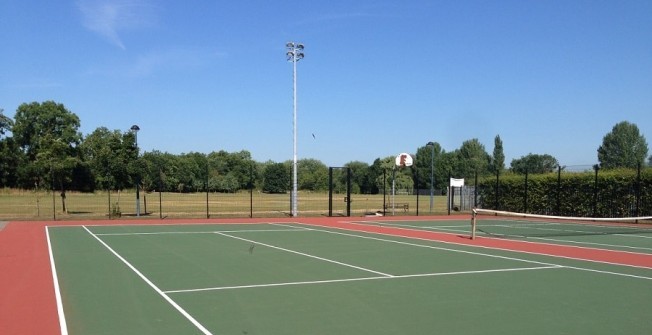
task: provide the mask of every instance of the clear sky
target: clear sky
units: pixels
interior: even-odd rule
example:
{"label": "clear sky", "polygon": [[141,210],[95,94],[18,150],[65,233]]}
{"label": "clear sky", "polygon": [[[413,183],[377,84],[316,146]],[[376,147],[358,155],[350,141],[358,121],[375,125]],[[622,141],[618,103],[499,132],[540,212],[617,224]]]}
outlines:
{"label": "clear sky", "polygon": [[292,159],[292,65],[286,59],[285,42],[293,41],[305,44],[305,58],[298,63],[298,158],[313,158],[335,167],[354,160],[366,162],[404,152],[412,153],[431,140],[440,143],[446,152],[459,148],[464,140],[477,138],[491,155],[496,134],[503,139],[506,163],[529,153],[554,155],[562,165],[595,164],[602,139],[620,120],[636,123],[652,149],[652,0],[576,1],[570,0],[522,1],[386,1],[356,0],[314,1],[84,0],[72,1],[2,0],[0,6],[0,108],[12,119],[20,103],[55,100],[80,117],[82,134],[87,135],[100,126],[127,131],[135,123],[142,129],[137,136],[141,150],[176,153],[249,150],[255,160],[279,162]]}

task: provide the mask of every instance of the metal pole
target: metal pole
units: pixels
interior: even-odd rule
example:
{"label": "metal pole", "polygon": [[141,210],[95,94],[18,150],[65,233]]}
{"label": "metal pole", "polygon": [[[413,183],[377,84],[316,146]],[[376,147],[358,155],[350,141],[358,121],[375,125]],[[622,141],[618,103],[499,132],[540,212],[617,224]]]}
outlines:
{"label": "metal pole", "polygon": [[387,205],[386,198],[386,178],[386,174],[387,170],[385,169],[383,169],[383,216],[386,216],[386,203]]}
{"label": "metal pole", "polygon": [[163,219],[162,210],[162,181],[161,174],[162,176],[161,170],[159,167],[159,178],[158,182],[159,198],[159,218],[162,219]]}
{"label": "metal pole", "polygon": [[347,217],[350,217],[351,215],[351,168],[346,168],[347,170],[347,191],[346,189],[347,195],[347,205],[346,203],[347,209]]}
{"label": "metal pole", "polygon": [[528,211],[528,177],[529,173],[526,167],[525,176],[524,195],[524,213],[527,213]]}
{"label": "metal pole", "polygon": [[556,198],[556,215],[560,216],[561,215],[561,173],[562,167],[558,165],[557,180],[557,193]]}
{"label": "metal pole", "polygon": [[329,184],[328,205],[329,203],[328,216],[331,217],[332,217],[332,212],[333,206],[332,206],[333,186],[333,167],[329,167]]}
{"label": "metal pole", "polygon": [[641,189],[641,163],[639,162],[637,166],[637,175],[635,191],[635,198],[636,200],[634,217],[639,217],[640,215],[641,195],[640,193]]}
{"label": "metal pole", "polygon": [[210,218],[209,201],[209,163],[207,158],[206,163],[206,177],[205,181],[206,191],[206,215],[207,219]]}
{"label": "metal pole", "polygon": [[595,174],[594,185],[594,190],[593,209],[593,217],[597,217],[597,210],[598,190],[598,173],[600,168],[598,164],[594,165]]}
{"label": "metal pole", "polygon": [[253,218],[253,200],[254,182],[254,168],[253,163],[250,167],[250,218]]}
{"label": "metal pole", "polygon": [[392,210],[392,214],[394,217],[395,213],[395,181],[396,167],[394,167],[392,171],[392,198],[391,202]]}
{"label": "metal pole", "polygon": [[435,147],[434,142],[429,142],[428,141],[427,146],[431,146],[432,149],[431,154],[431,176],[430,199],[430,213],[432,213],[434,205],[434,161]]}
{"label": "metal pole", "polygon": [[298,214],[297,209],[297,195],[298,191],[297,162],[298,158],[297,151],[297,96],[296,73],[296,55],[293,59],[293,178],[292,201],[292,216],[296,218]]}
{"label": "metal pole", "polygon": [[[136,214],[138,218],[140,215],[140,198],[139,189],[140,177],[139,172],[141,171],[137,171],[136,184]],[[137,134],[140,129],[138,125],[134,125],[130,128],[134,133],[135,138],[136,154],[136,159],[137,161],[139,155],[138,148],[138,141]]]}
{"label": "metal pole", "polygon": [[53,212],[53,220],[56,221],[56,200],[55,195],[54,176],[54,171],[52,167],[51,168],[51,186],[52,194]]}
{"label": "metal pole", "polygon": [[298,60],[302,59],[304,57],[303,50],[304,46],[300,43],[288,42],[286,46],[288,50],[287,55],[289,60],[291,60],[293,64],[293,184],[291,198],[291,213],[293,217],[297,217],[298,215],[297,203],[298,199],[297,195],[298,191],[297,170],[297,86],[296,82],[297,74],[296,76],[297,69],[296,65]]}
{"label": "metal pole", "polygon": [[417,172],[412,174],[416,177],[415,178],[413,185],[415,186],[416,190],[416,216],[419,216],[419,187],[418,170],[415,165],[414,170],[414,171]]}
{"label": "metal pole", "polygon": [[111,192],[109,187],[108,189],[108,207],[109,219],[112,219],[112,215],[111,202]]}

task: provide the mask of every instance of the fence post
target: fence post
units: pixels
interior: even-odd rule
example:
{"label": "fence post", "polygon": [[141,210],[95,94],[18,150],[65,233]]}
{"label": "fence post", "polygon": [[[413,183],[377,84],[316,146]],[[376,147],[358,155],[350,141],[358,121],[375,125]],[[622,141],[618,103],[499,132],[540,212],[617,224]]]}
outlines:
{"label": "fence post", "polygon": [[249,183],[250,193],[250,218],[253,218],[253,200],[254,180],[254,173],[253,175],[254,169],[253,165],[254,164],[250,165],[250,179]]}
{"label": "fence post", "polygon": [[51,169],[51,186],[52,196],[53,210],[52,208],[53,214],[53,220],[56,221],[56,202],[55,193],[54,176],[54,172],[52,168]]}
{"label": "fence post", "polygon": [[499,210],[499,177],[500,173],[499,169],[497,169],[496,174],[495,194],[495,203],[494,208],[495,210]]}
{"label": "fence post", "polygon": [[640,204],[641,178],[641,163],[639,162],[637,166],[637,175],[635,191],[635,197],[636,201],[635,208],[635,217],[639,217],[640,215]]}
{"label": "fence post", "polygon": [[448,206],[447,204],[448,210],[448,214],[450,217],[451,213],[451,209],[454,197],[454,188],[450,186],[450,181],[452,177],[452,174],[450,170],[449,172],[448,179],[446,184],[448,185]]}
{"label": "fence post", "polygon": [[206,160],[206,177],[205,181],[206,193],[206,217],[207,219],[210,218],[209,205],[209,166],[208,157]]}
{"label": "fence post", "polygon": [[159,176],[158,180],[159,184],[158,190],[159,188],[159,215],[160,219],[163,219],[162,210],[162,173],[160,167],[159,169]]}
{"label": "fence post", "polygon": [[474,177],[474,208],[477,208],[477,204],[478,192],[479,192],[478,187],[478,173],[477,169],[476,169]]}
{"label": "fence post", "polygon": [[110,187],[107,187],[108,199],[108,216],[111,221],[112,218],[111,201],[111,196]]}
{"label": "fence post", "polygon": [[557,185],[557,193],[556,198],[557,196],[556,203],[556,215],[562,215],[561,212],[561,173],[562,167],[558,165]]}
{"label": "fence post", "polygon": [[386,188],[387,190],[386,183],[386,169],[383,169],[383,207],[383,216],[387,215],[386,214]]}
{"label": "fence post", "polygon": [[352,168],[348,167],[346,168],[347,172],[347,191],[346,189],[347,195],[347,204],[346,202],[347,210],[347,217],[350,217],[351,215],[351,177],[352,177],[351,173],[351,169]]}
{"label": "fence post", "polygon": [[415,164],[414,183],[414,187],[416,190],[416,216],[419,216],[419,185],[418,174],[418,170]]}
{"label": "fence post", "polygon": [[599,165],[597,164],[593,166],[593,167],[595,171],[594,188],[593,210],[593,217],[597,217],[597,210],[598,190],[598,177]]}
{"label": "fence post", "polygon": [[526,167],[525,176],[525,183],[524,188],[525,186],[524,193],[524,213],[527,213],[528,211],[528,171]]}

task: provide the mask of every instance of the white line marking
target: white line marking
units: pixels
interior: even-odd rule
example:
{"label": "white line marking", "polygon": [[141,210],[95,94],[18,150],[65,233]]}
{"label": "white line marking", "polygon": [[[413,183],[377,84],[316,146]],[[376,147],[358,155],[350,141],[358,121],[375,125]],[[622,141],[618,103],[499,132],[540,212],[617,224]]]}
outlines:
{"label": "white line marking", "polygon": [[353,265],[325,258],[304,253],[280,247],[268,244],[263,243],[256,241],[235,236],[230,235],[220,232],[214,232],[216,234],[256,244],[296,254],[303,256],[312,258],[336,264],[344,266],[353,268],[367,272],[378,274],[387,277],[393,277],[393,275]]}
{"label": "white line marking", "polygon": [[[438,250],[448,251],[451,252],[469,254],[479,256],[496,258],[516,261],[529,263],[538,264],[546,266],[559,266],[556,264],[547,263],[529,260],[516,258],[469,251],[447,248],[400,241],[392,240],[369,236],[365,236],[335,231],[330,231],[321,229],[309,228],[305,228],[314,231],[346,236],[358,238],[374,240],[378,241],[398,244]],[[425,240],[432,242],[438,242],[440,241]],[[407,237],[396,236],[403,239]]]}
{"label": "white line marking", "polygon": [[302,231],[306,230],[302,227],[297,227],[293,229],[271,229],[249,230],[242,230],[210,231],[198,231],[194,232],[190,231],[172,232],[138,232],[116,233],[100,233],[94,235],[98,236],[119,236],[142,235],[161,235],[188,234],[213,234],[218,232],[229,233],[252,232],[283,232]]}
{"label": "white line marking", "polygon": [[513,272],[518,271],[563,268],[563,266],[544,266],[540,267],[516,268],[469,271],[450,272],[400,275],[388,277],[384,276],[342,279],[292,282],[265,284],[259,284],[235,286],[201,288],[197,289],[171,290],[164,292],[169,294],[176,293],[190,293],[207,291],[228,290],[236,289],[257,288],[276,287],[283,286],[304,285],[323,284],[349,282],[360,281],[378,280],[383,279],[397,279],[423,277],[447,276],[454,275],[477,274],[484,273],[507,272]]}
{"label": "white line marking", "polygon": [[[307,229],[329,233],[355,237],[389,242],[428,248],[476,255],[489,257],[500,258],[545,265],[551,265],[564,266],[556,264],[539,262],[523,259],[494,255],[490,254],[445,248],[417,244],[384,239],[332,231],[310,228],[305,228]],[[467,247],[478,248],[511,252],[522,253],[532,255],[551,257],[588,262],[645,269],[650,269],[649,267],[624,264],[586,259],[540,253],[507,249],[492,247],[467,245],[450,242],[440,241],[418,238],[410,238],[431,242],[456,245]],[[630,277],[646,279],[652,279],[652,278],[642,276],[640,277],[624,273],[612,272],[596,270],[586,268],[572,267],[568,267],[574,269],[588,271],[612,274],[626,277]],[[409,238],[389,234],[377,233],[367,233],[370,234],[378,234],[388,236],[394,236],[400,238]],[[647,254],[620,251],[625,253],[640,254],[645,255]],[[351,231],[351,229],[341,228],[332,228],[335,229],[341,229]],[[525,243],[538,243],[536,242],[521,241]],[[577,248],[588,249],[585,247],[575,247]],[[546,245],[559,245],[549,243]],[[303,223],[294,223],[298,225]]]}
{"label": "white line marking", "polygon": [[209,335],[213,334],[208,330],[195,319],[161,290],[138,270],[132,265],[124,258],[120,255],[107,244],[97,236],[90,231],[86,226],[82,226],[85,230],[105,247],[128,267],[135,273],[162,297],[194,325],[204,334]]}
{"label": "white line marking", "polygon": [[598,270],[594,269],[584,268],[569,266],[565,266],[566,268],[583,271],[594,272],[604,274],[615,275],[634,278],[641,279],[652,280],[652,277],[641,276],[637,275],[627,274],[608,271]]}
{"label": "white line marking", "polygon": [[46,225],[46,235],[49,253],[49,257],[53,279],[54,287],[57,309],[59,320],[61,335],[67,335],[68,333],[66,320],[61,298],[59,282],[53,255],[52,249],[49,232],[49,229]]}
{"label": "white line marking", "polygon": [[[595,245],[605,247],[623,248],[628,249],[648,250],[652,250],[652,248],[643,247],[629,246],[625,245],[611,244],[592,242],[589,242],[572,240],[558,239],[538,237],[527,237],[528,239],[548,241],[564,243],[584,245]],[[631,236],[629,235],[621,235],[623,236]],[[620,235],[618,234],[612,234],[615,235]],[[625,252],[627,251],[622,251]]]}
{"label": "white line marking", "polygon": [[401,224],[396,224],[390,222],[381,224],[384,226],[387,226],[403,228],[411,228],[438,232],[443,231],[461,233],[468,233],[468,225],[463,226],[459,225],[453,226],[421,226]]}

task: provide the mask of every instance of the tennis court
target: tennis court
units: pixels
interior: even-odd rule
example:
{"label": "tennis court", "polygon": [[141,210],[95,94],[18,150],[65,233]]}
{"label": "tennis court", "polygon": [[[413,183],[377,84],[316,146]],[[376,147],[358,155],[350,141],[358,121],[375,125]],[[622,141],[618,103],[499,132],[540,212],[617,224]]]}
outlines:
{"label": "tennis court", "polygon": [[[468,239],[469,220],[411,220],[373,221],[319,224],[304,222],[144,225],[94,225],[46,227],[59,296],[59,314],[63,332],[71,334],[479,334],[626,334],[650,334],[652,320],[652,267],[623,265],[487,247]],[[609,249],[628,255],[649,256],[652,252],[652,238],[619,240],[620,235],[602,235],[601,238],[614,238]],[[398,237],[398,231],[413,233],[435,232],[444,239]],[[590,236],[575,236],[581,240]]]}

